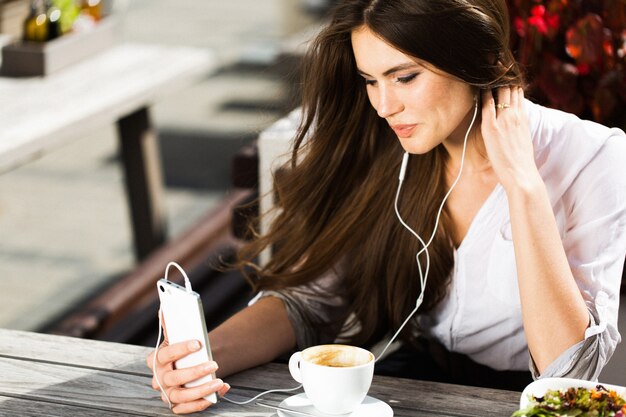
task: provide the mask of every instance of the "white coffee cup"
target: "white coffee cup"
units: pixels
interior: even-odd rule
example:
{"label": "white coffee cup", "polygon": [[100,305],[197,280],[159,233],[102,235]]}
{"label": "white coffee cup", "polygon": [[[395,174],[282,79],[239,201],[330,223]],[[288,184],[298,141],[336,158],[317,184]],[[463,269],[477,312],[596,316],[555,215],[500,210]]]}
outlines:
{"label": "white coffee cup", "polygon": [[374,355],[365,349],[353,346],[336,344],[314,346],[293,354],[289,361],[289,369],[292,376],[295,380],[303,384],[305,393],[315,408],[324,413],[334,415],[351,413],[363,402],[372,382],[374,367]]}

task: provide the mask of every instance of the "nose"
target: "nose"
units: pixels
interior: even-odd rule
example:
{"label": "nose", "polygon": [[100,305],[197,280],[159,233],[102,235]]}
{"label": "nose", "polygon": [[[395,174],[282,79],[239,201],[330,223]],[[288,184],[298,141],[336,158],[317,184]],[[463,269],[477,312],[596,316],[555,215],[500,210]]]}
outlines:
{"label": "nose", "polygon": [[382,118],[387,118],[402,111],[403,110],[403,106],[401,102],[390,88],[381,87],[379,90],[378,102],[376,108],[377,114]]}

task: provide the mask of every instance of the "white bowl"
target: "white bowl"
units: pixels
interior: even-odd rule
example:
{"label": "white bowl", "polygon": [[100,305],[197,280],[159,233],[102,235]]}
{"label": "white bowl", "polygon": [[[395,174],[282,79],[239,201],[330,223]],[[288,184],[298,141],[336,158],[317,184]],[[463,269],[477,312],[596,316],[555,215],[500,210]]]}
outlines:
{"label": "white bowl", "polygon": [[520,410],[528,407],[530,401],[529,396],[532,395],[539,397],[543,396],[548,390],[556,390],[572,388],[584,388],[589,389],[596,388],[597,385],[601,385],[607,389],[616,391],[621,396],[626,398],[626,387],[578,379],[568,378],[543,378],[534,381],[525,388],[520,398]]}

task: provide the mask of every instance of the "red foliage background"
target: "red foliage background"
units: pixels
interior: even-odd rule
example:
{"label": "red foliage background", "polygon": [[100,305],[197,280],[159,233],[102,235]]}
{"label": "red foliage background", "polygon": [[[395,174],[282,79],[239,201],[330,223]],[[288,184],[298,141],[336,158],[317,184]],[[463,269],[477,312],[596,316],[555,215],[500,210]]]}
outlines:
{"label": "red foliage background", "polygon": [[626,127],[626,0],[507,0],[513,29],[511,45],[516,56],[526,70],[529,87],[527,94],[533,100],[548,106],[564,110],[609,126]]}

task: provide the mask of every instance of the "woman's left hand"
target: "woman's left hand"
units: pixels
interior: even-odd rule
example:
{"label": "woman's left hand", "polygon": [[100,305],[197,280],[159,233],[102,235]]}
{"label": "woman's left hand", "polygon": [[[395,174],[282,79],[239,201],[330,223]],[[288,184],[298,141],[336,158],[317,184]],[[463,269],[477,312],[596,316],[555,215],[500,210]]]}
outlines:
{"label": "woman's left hand", "polygon": [[489,159],[499,181],[507,192],[518,186],[529,186],[539,177],[535,161],[528,119],[524,109],[524,93],[521,87],[513,86],[511,87],[501,87],[497,89],[498,101],[497,107],[491,90],[484,91],[482,98],[482,118],[481,131]]}

